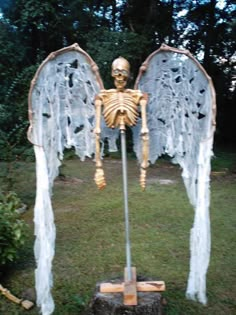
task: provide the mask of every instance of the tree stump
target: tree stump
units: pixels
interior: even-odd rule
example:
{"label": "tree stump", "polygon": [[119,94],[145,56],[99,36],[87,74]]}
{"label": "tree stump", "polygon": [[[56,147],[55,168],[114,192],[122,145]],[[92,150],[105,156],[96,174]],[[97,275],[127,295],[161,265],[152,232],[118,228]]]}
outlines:
{"label": "tree stump", "polygon": [[[103,281],[96,284],[96,289],[91,301],[89,307],[83,315],[162,315],[162,295],[158,292],[138,292],[138,305],[132,306],[124,305],[124,299],[122,293],[100,293],[100,284],[108,281]],[[119,279],[113,280],[107,282],[119,283],[122,281]]]}

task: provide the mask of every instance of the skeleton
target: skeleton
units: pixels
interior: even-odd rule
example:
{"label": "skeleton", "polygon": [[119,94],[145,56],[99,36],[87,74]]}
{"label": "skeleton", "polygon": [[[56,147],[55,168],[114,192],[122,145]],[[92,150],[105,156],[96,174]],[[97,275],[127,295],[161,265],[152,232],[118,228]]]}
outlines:
{"label": "skeleton", "polygon": [[73,148],[82,161],[87,157],[96,156],[96,165],[95,182],[101,190],[106,184],[101,160],[100,145],[106,138],[110,152],[117,151],[116,142],[120,132],[123,141],[126,126],[131,127],[133,135],[133,147],[141,166],[140,184],[144,189],[146,182],[146,169],[149,161],[153,164],[163,154],[168,154],[183,170],[182,175],[189,199],[194,208],[194,222],[191,231],[191,247],[190,269],[186,294],[188,298],[199,301],[206,305],[206,275],[210,257],[210,229],[209,212],[210,196],[209,192],[210,172],[210,161],[212,150],[216,108],[214,88],[210,77],[189,51],[181,50],[164,45],[150,55],[142,65],[133,90],[125,88],[129,74],[129,63],[120,57],[112,65],[112,74],[117,89],[105,90],[97,66],[90,56],[80,48],[78,43],[52,53],[45,59],[38,69],[32,81],[29,96],[29,113],[30,127],[28,133],[29,140],[33,143],[36,157],[37,189],[34,215],[36,241],[35,242],[35,255],[37,266],[35,273],[37,297],[37,303],[43,315],[51,314],[55,308],[51,292],[53,280],[51,269],[55,245],[55,228],[51,197],[54,180],[59,173],[64,148]]}
{"label": "skeleton", "polygon": [[101,116],[102,108],[103,106],[103,114],[107,127],[112,128],[118,128],[122,131],[126,130],[126,125],[131,127],[136,125],[139,115],[138,106],[140,105],[141,109],[142,125],[141,133],[142,139],[142,158],[140,180],[140,184],[143,190],[145,188],[146,180],[146,170],[148,166],[148,135],[149,133],[147,125],[146,109],[147,101],[147,95],[143,93],[139,90],[125,89],[130,72],[130,66],[128,61],[121,56],[113,61],[111,74],[114,79],[114,84],[117,89],[103,90],[97,95],[95,100],[96,114],[96,125],[95,129],[96,141],[96,170],[94,179],[99,189],[103,189],[106,185],[106,183],[100,155]]}

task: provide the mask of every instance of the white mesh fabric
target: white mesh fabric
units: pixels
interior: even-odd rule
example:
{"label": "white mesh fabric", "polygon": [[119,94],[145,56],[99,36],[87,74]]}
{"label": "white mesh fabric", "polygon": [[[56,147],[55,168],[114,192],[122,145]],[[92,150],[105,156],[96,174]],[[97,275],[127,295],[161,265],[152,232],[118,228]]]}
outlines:
{"label": "white mesh fabric", "polygon": [[[32,93],[33,133],[32,142],[43,146],[47,154],[53,152],[53,162],[58,157],[63,157],[63,149],[74,146],[77,153],[83,161],[86,156],[90,156],[94,151],[94,137],[93,133],[94,121],[94,97],[100,91],[99,86],[85,56],[75,51],[70,51],[64,53],[49,61],[44,65],[40,72]],[[42,143],[37,142],[39,125],[41,125],[43,132]]]}
{"label": "white mesh fabric", "polygon": [[[192,299],[197,299],[205,305],[206,301],[206,274],[209,262],[210,252],[209,194],[210,159],[212,154],[213,132],[212,121],[214,120],[212,107],[214,102],[213,98],[212,87],[204,71],[196,61],[184,54],[173,51],[166,51],[162,49],[150,58],[147,69],[141,77],[138,87],[142,92],[148,93],[149,99],[147,108],[148,114],[148,126],[150,134],[150,160],[153,164],[163,153],[173,157],[173,162],[180,164],[183,170],[182,175],[189,199],[195,210],[195,217],[193,227],[191,231],[191,248],[190,271],[187,292],[187,296]],[[140,131],[141,121],[133,128],[134,142],[134,149],[139,160],[141,156]]]}

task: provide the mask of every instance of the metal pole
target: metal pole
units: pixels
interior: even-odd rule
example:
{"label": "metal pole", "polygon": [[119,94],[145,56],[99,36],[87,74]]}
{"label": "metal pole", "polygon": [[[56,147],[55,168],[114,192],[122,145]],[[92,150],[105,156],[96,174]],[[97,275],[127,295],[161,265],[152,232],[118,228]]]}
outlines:
{"label": "metal pole", "polygon": [[127,174],[127,165],[126,144],[126,137],[125,130],[121,130],[121,142],[122,160],[123,180],[123,185],[124,203],[125,223],[125,227],[126,247],[126,259],[127,275],[128,281],[131,281],[132,277],[131,268],[131,253],[129,231],[129,218],[128,199],[128,195]]}

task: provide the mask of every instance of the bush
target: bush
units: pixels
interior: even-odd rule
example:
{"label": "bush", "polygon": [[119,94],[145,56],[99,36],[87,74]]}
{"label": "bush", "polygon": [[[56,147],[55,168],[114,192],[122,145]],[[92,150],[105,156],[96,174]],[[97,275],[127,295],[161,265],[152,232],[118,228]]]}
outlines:
{"label": "bush", "polygon": [[20,214],[18,210],[22,205],[21,201],[14,192],[10,192],[6,194],[0,192],[0,267],[4,266],[9,263],[15,261],[18,257],[19,249],[24,245],[26,237],[26,229],[27,225],[24,221],[20,219]]}

